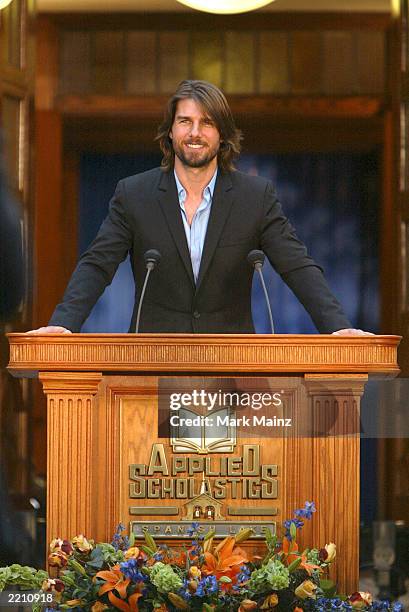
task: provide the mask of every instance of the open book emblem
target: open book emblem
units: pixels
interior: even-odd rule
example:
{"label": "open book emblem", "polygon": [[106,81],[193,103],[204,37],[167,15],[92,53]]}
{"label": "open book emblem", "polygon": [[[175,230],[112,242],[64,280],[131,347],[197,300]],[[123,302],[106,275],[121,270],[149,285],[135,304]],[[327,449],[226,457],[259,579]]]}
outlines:
{"label": "open book emblem", "polygon": [[[210,416],[204,417],[186,408],[179,409],[179,420],[183,423],[176,426],[170,425],[170,441],[174,453],[181,452],[186,452],[203,454],[212,453],[233,453],[236,443],[236,425],[232,423],[235,412],[231,407],[225,407],[211,412]],[[185,419],[190,419],[194,423],[191,427],[183,424]]]}

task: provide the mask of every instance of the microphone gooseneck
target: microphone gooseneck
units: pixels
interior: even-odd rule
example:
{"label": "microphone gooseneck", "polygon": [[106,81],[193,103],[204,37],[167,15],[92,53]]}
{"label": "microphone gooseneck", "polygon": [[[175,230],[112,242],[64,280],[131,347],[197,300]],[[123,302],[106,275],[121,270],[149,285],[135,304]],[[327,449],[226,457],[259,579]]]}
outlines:
{"label": "microphone gooseneck", "polygon": [[275,331],[270,303],[262,271],[262,267],[265,260],[265,255],[263,251],[257,250],[253,250],[248,254],[247,259],[248,263],[258,272],[262,286],[268,311],[269,318],[271,329],[271,333],[274,335]]}
{"label": "microphone gooseneck", "polygon": [[145,277],[144,283],[143,285],[139,302],[135,327],[135,333],[139,333],[140,318],[142,306],[147,285],[149,277],[151,272],[159,263],[161,259],[161,253],[155,249],[150,249],[144,253],[144,259],[147,271]]}

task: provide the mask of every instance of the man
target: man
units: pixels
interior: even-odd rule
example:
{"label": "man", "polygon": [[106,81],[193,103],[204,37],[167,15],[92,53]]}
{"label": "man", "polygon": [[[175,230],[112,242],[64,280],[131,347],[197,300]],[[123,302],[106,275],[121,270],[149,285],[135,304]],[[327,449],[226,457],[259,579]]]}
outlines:
{"label": "man", "polygon": [[[143,305],[140,326],[141,332],[254,333],[251,312],[251,287],[253,271],[247,262],[247,254],[254,249],[263,249],[274,267],[304,305],[320,333],[365,333],[353,330],[341,307],[329,290],[321,270],[309,256],[283,213],[269,181],[259,177],[251,177],[234,170],[233,159],[239,155],[241,134],[236,127],[227,101],[219,89],[205,81],[183,81],[170,99],[157,137],[164,155],[161,167],[120,181],[110,204],[110,210],[95,240],[81,258],[67,288],[62,303],[57,306],[48,325],[30,333],[63,333],[78,332],[98,298],[112,279],[119,263],[130,253],[136,287],[141,288],[145,274],[144,253],[150,249],[158,250],[162,257],[150,280]],[[134,330],[138,302],[137,294],[129,332]]]}

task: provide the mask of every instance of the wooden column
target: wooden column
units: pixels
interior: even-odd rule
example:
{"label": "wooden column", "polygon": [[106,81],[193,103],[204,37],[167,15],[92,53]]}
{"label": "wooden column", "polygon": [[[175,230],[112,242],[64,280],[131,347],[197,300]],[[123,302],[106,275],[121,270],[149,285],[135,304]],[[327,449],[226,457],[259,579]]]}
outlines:
{"label": "wooden column", "polygon": [[93,399],[102,378],[101,373],[54,373],[44,372],[39,375],[47,400],[48,423],[47,442],[49,451],[47,461],[47,542],[55,537],[70,538],[81,533],[88,534],[92,533],[92,515],[90,501],[92,497],[93,485],[92,479]]}
{"label": "wooden column", "polygon": [[309,408],[314,420],[314,430],[317,434],[312,439],[312,463],[310,468],[315,477],[313,484],[313,498],[321,500],[319,510],[311,525],[312,537],[310,541],[324,543],[337,542],[337,561],[330,570],[332,579],[343,586],[346,592],[354,592],[358,587],[356,580],[359,573],[359,536],[360,460],[360,401],[368,377],[364,375],[345,375],[305,374],[305,383],[309,397]]}

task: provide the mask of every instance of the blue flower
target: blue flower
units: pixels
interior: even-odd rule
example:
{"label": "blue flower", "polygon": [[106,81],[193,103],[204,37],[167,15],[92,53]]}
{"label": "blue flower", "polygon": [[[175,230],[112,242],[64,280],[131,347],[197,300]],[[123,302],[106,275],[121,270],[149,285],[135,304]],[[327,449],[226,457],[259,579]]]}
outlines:
{"label": "blue flower", "polygon": [[314,502],[310,502],[306,501],[304,507],[305,508],[297,509],[294,512],[294,516],[300,518],[304,518],[309,520],[312,518],[312,514],[317,511]]}
{"label": "blue flower", "polygon": [[187,535],[190,537],[192,537],[197,532],[199,527],[199,523],[197,522],[193,522],[190,527],[186,530]]}
{"label": "blue flower", "polygon": [[385,601],[374,601],[370,609],[370,610],[375,611],[382,611],[401,612],[405,611],[403,606],[400,602],[396,602],[391,604],[390,602],[385,600]]}
{"label": "blue flower", "polygon": [[290,532],[291,526],[293,523],[297,529],[299,529],[303,527],[304,523],[302,520],[295,518],[293,519],[284,521],[283,525],[286,529],[285,536],[289,541],[292,541],[292,537]]}
{"label": "blue flower", "polygon": [[183,599],[188,600],[192,597],[192,595],[188,587],[190,580],[185,578],[183,582],[183,586],[179,589],[178,593]]}
{"label": "blue flower", "polygon": [[243,565],[240,569],[241,570],[239,574],[237,576],[237,584],[243,583],[247,581],[251,575],[251,571],[247,566]]}
{"label": "blue flower", "polygon": [[140,572],[140,566],[136,559],[128,559],[130,560],[120,563],[120,570],[125,576],[131,580],[136,583],[140,582],[144,582],[148,579],[145,575]]}
{"label": "blue flower", "polygon": [[349,603],[338,598],[333,599],[325,598],[319,598],[314,602],[310,602],[310,609],[316,612],[326,612],[343,610],[346,611],[352,611],[352,607]]}
{"label": "blue flower", "polygon": [[116,551],[121,550],[127,550],[129,547],[129,539],[126,535],[122,535],[122,532],[126,530],[126,527],[120,522],[113,537],[111,544],[115,549]]}
{"label": "blue flower", "polygon": [[217,578],[214,576],[208,576],[202,579],[201,579],[199,583],[195,592],[195,595],[199,597],[204,597],[208,595],[212,595],[218,591],[218,587]]}

